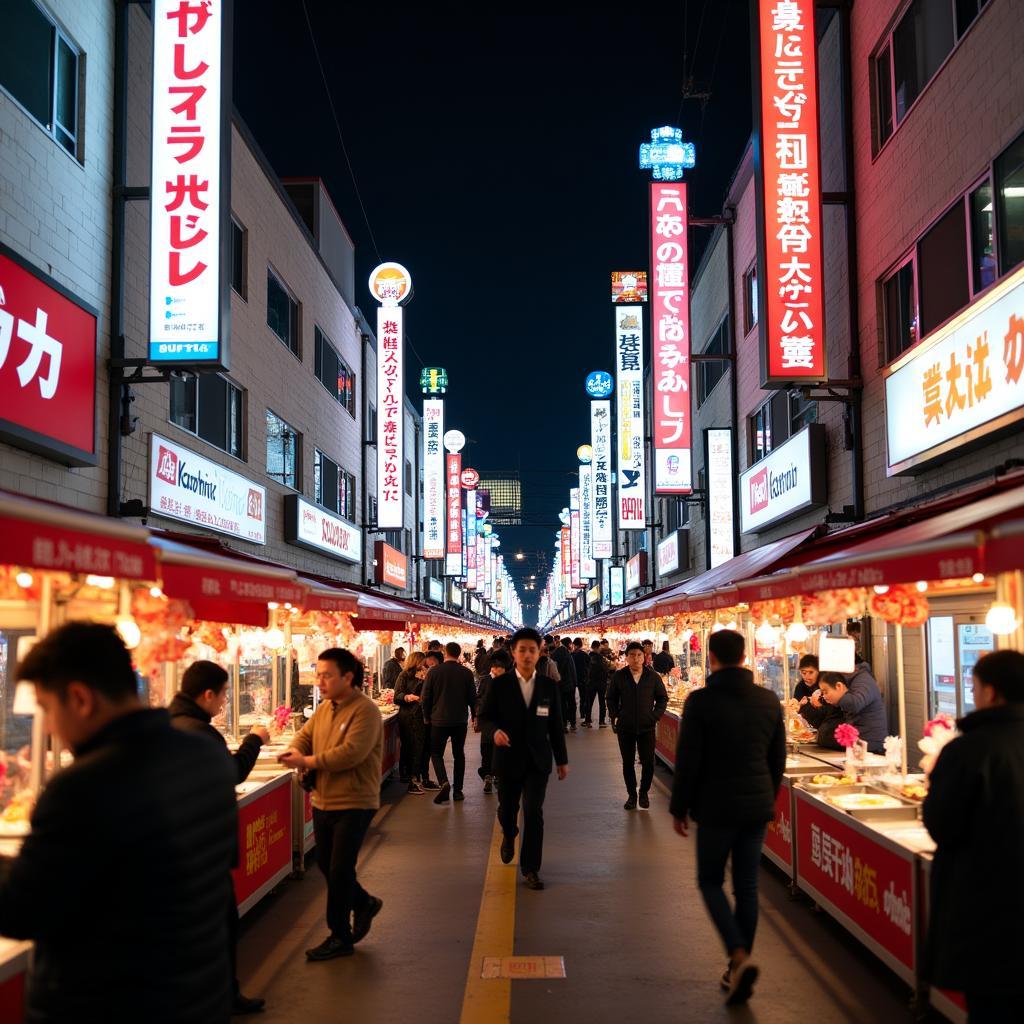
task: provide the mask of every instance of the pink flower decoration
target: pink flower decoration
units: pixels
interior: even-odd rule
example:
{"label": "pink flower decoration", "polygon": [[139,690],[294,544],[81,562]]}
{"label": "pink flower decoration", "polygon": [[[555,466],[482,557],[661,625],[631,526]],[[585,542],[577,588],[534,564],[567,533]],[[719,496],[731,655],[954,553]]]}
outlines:
{"label": "pink flower decoration", "polygon": [[276,725],[279,730],[283,730],[287,724],[292,714],[290,707],[283,705],[274,710],[273,715]]}
{"label": "pink flower decoration", "polygon": [[946,714],[941,714],[926,723],[924,730],[924,736],[929,737],[937,733],[946,732],[954,732],[956,729],[956,722],[952,715]]}
{"label": "pink flower decoration", "polygon": [[859,739],[859,732],[857,728],[847,723],[844,723],[837,727],[834,734],[837,742],[843,747],[848,749],[856,745]]}

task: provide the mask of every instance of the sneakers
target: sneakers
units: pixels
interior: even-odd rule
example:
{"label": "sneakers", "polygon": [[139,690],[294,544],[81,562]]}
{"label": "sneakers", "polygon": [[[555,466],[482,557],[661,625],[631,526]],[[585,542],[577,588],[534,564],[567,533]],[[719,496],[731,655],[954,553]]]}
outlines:
{"label": "sneakers", "polygon": [[434,791],[439,789],[439,784],[429,779],[425,779],[422,783],[423,789],[426,791]]}
{"label": "sneakers", "polygon": [[464,801],[465,797],[463,791],[459,790],[455,790],[452,794],[453,801],[459,802]]}
{"label": "sneakers", "polygon": [[484,781],[484,785],[483,790],[484,794],[491,794],[493,791],[493,776],[486,776]]}
{"label": "sneakers", "polygon": [[648,794],[645,792],[641,792],[639,796],[639,807],[642,809],[650,809],[650,802]]}
{"label": "sneakers", "polygon": [[414,780],[409,783],[406,793],[422,795],[425,791],[423,785]]}
{"label": "sneakers", "polygon": [[744,1005],[750,998],[759,975],[759,968],[749,959],[730,971],[730,987],[725,1002],[727,1006]]}
{"label": "sneakers", "polygon": [[625,810],[630,811],[635,810],[637,806],[637,798],[631,795],[624,804],[623,806]]}
{"label": "sneakers", "polygon": [[440,787],[433,801],[436,805],[444,804],[449,802],[450,786],[448,783],[443,783]]}
{"label": "sneakers", "polygon": [[351,943],[346,943],[332,935],[319,945],[311,949],[306,950],[305,955],[309,961],[324,961],[339,957],[345,957],[353,955],[355,949]]}
{"label": "sneakers", "polygon": [[539,891],[544,889],[544,885],[537,872],[529,872],[524,875],[526,887],[535,891]]}
{"label": "sneakers", "polygon": [[382,898],[372,897],[366,907],[359,911],[354,912],[353,917],[352,942],[357,943],[366,937],[370,930],[373,918],[379,913],[383,906]]}
{"label": "sneakers", "polygon": [[571,723],[570,726],[570,732],[575,733],[577,730],[577,726],[575,723]]}

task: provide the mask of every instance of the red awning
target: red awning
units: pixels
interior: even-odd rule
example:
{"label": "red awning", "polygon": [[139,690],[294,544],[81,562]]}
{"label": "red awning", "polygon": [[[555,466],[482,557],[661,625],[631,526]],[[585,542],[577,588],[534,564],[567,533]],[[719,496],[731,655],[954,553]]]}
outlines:
{"label": "red awning", "polygon": [[297,580],[307,589],[300,606],[304,611],[315,612],[335,612],[352,613],[358,611],[358,596],[350,590],[340,587],[329,586],[321,582],[300,576]]}
{"label": "red awning", "polygon": [[1024,520],[1018,519],[995,527],[986,540],[984,551],[984,571],[988,574],[993,574],[1024,569]]}
{"label": "red awning", "polygon": [[0,563],[54,571],[105,576],[129,580],[157,580],[156,554],[149,543],[149,531],[144,527],[0,491]]}

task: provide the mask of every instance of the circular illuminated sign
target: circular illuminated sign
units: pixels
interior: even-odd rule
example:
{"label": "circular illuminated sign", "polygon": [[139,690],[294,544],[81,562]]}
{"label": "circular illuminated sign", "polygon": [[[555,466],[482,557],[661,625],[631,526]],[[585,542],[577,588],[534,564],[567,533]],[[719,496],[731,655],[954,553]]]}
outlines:
{"label": "circular illuminated sign", "polygon": [[403,304],[412,297],[412,286],[411,275],[402,265],[394,262],[387,262],[379,265],[372,271],[369,280],[369,288],[374,297],[384,306],[393,306]]}
{"label": "circular illuminated sign", "polygon": [[453,429],[446,432],[443,437],[443,443],[448,452],[455,454],[459,453],[464,447],[466,443],[466,437],[461,431]]}
{"label": "circular illuminated sign", "polygon": [[468,489],[475,489],[479,483],[480,479],[479,473],[475,469],[467,468],[462,471],[460,479],[463,488]]}
{"label": "circular illuminated sign", "polygon": [[614,387],[613,379],[610,373],[603,371],[593,371],[586,378],[585,385],[586,393],[591,397],[597,399],[602,399],[607,398],[612,394]]}
{"label": "circular illuminated sign", "polygon": [[588,465],[592,462],[593,454],[593,449],[591,445],[587,444],[580,445],[576,452],[579,462],[584,465]]}

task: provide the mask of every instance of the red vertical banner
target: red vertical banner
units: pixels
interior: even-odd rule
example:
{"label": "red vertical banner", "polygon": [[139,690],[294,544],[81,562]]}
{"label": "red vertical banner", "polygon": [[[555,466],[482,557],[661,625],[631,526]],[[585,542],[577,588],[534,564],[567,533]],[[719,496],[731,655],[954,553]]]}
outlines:
{"label": "red vertical banner", "polygon": [[760,88],[753,119],[759,142],[755,149],[758,219],[763,245],[759,246],[759,309],[762,347],[761,376],[764,387],[827,379],[824,330],[822,215],[814,0],[757,0],[755,51],[760,68],[754,79]]}
{"label": "red vertical banner", "polygon": [[565,585],[567,589],[571,586],[571,572],[570,568],[571,542],[570,528],[566,526],[561,528],[560,547],[561,572],[565,581]]}
{"label": "red vertical banner", "polygon": [[462,576],[462,515],[461,492],[461,454],[450,454],[446,455],[447,544],[446,576]]}
{"label": "red vertical banner", "polygon": [[689,494],[692,490],[691,467],[692,427],[690,386],[690,327],[687,186],[681,182],[655,182],[650,185],[652,380],[655,494]]}

